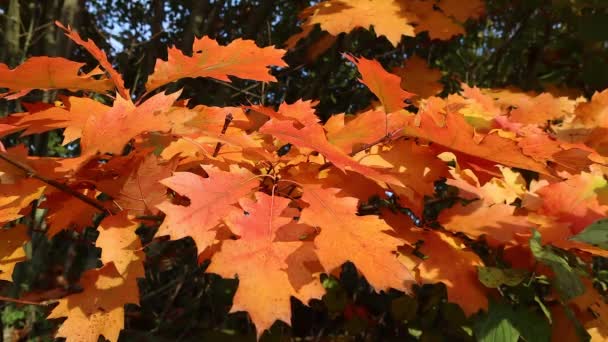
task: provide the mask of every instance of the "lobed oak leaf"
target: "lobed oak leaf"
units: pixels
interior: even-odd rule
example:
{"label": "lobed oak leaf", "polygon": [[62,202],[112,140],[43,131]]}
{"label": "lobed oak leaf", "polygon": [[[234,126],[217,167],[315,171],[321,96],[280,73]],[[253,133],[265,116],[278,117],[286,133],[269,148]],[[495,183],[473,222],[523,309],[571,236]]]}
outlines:
{"label": "lobed oak leaf", "polygon": [[46,188],[46,185],[36,179],[23,179],[13,184],[0,184],[0,223],[4,224],[22,217],[22,210],[29,206],[31,202],[41,197]]}
{"label": "lobed oak leaf", "polygon": [[22,224],[16,226],[8,229],[0,229],[0,239],[2,240],[2,244],[0,244],[0,280],[12,281],[12,274],[16,264],[27,259],[24,246],[30,239],[28,235],[28,227]]}
{"label": "lobed oak leaf", "polygon": [[136,279],[132,277],[124,278],[120,276],[114,264],[110,263],[99,269],[90,270],[84,273],[79,283],[85,288],[83,292],[70,295],[60,300],[58,305],[53,309],[47,318],[51,319],[63,317],[67,317],[56,333],[56,337],[64,337],[68,341],[75,341],[82,342],[86,341],[97,342],[100,334],[111,341],[117,341],[121,330],[124,328],[124,305],[128,303],[138,303],[139,301]]}
{"label": "lobed oak leaf", "polygon": [[551,171],[543,164],[523,154],[516,141],[502,137],[496,133],[482,134],[476,133],[473,127],[468,124],[462,115],[450,108],[449,103],[444,103],[444,107],[421,108],[418,115],[408,118],[405,128],[405,135],[421,138],[437,143],[450,149],[499,163],[504,165],[538,172],[547,175],[552,175]]}
{"label": "lobed oak leaf", "polygon": [[[86,227],[91,225],[93,221],[94,215],[98,213],[97,209],[71,195],[61,191],[53,191],[46,196],[45,201],[41,203],[39,207],[44,209],[48,209],[46,219],[48,225],[47,234],[50,238],[64,229],[74,229],[78,231],[82,231]],[[99,192],[89,189],[85,189],[82,191],[76,190],[88,198],[95,199]]]}
{"label": "lobed oak leaf", "polygon": [[304,10],[299,16],[306,21],[301,25],[304,31],[289,38],[288,47],[294,47],[297,42],[308,35],[316,24],[320,25],[321,29],[335,36],[345,32],[349,32],[360,27],[368,30],[372,25],[376,34],[385,36],[395,47],[401,41],[402,35],[415,36],[412,24],[416,17],[413,13],[409,12],[397,1],[387,1],[375,2],[367,0],[332,0],[319,3]]}
{"label": "lobed oak leaf", "polygon": [[583,172],[563,181],[546,185],[534,191],[540,198],[542,204],[537,211],[540,214],[557,218],[561,222],[571,223],[570,228],[573,234],[578,233],[595,221],[606,216],[608,212],[608,204],[605,197],[605,192],[608,187],[608,183],[602,174],[597,172]]}
{"label": "lobed oak leaf", "polygon": [[152,154],[146,154],[140,153],[131,155],[124,157],[114,158],[104,166],[104,170],[108,173],[108,177],[97,181],[96,184],[99,190],[111,196],[119,207],[131,213],[140,215],[149,213],[154,214],[158,213],[156,206],[165,200],[165,187],[159,182],[163,179],[168,178],[175,169],[177,165],[177,159],[175,158],[168,161],[164,161]]}
{"label": "lobed oak leaf", "polygon": [[448,289],[448,301],[458,303],[468,316],[488,307],[488,302],[486,290],[478,280],[477,267],[483,266],[482,260],[472,251],[459,245],[455,239],[443,233],[434,231],[420,232],[420,239],[424,241],[419,251],[427,257],[417,267],[419,278],[422,283],[430,283],[443,282]]}
{"label": "lobed oak leaf", "polygon": [[24,63],[11,70],[6,64],[0,63],[0,88],[8,88],[8,92],[0,95],[1,98],[10,95],[12,99],[25,95],[30,91],[34,89],[67,89],[72,91],[85,90],[100,93],[104,93],[108,91],[112,88],[112,83],[107,79],[94,79],[91,74],[80,75],[79,71],[84,65],[84,63],[79,63],[60,57],[51,57],[41,56],[28,58]]}
{"label": "lobed oak leaf", "polygon": [[319,259],[324,269],[329,273],[350,260],[377,291],[392,288],[408,292],[415,279],[411,272],[398,260],[396,255],[397,247],[403,244],[402,240],[390,234],[392,229],[382,220],[372,216],[357,216],[357,198],[336,196],[340,190],[336,188],[323,188],[319,185],[304,184],[302,200],[309,205],[302,210],[299,222],[319,228],[320,232],[315,238],[314,242]]}
{"label": "lobed oak leaf", "polygon": [[66,128],[63,132],[64,139],[61,145],[65,145],[81,137],[83,129],[90,115],[101,115],[112,108],[90,98],[76,97],[71,96],[64,99],[62,106],[33,106],[29,104],[23,104],[30,114],[14,118],[14,125],[20,128],[25,128],[22,136],[41,133],[60,128]]}
{"label": "lobed oak leaf", "polygon": [[417,56],[412,56],[407,59],[404,66],[395,68],[391,72],[401,78],[401,88],[413,93],[419,98],[425,98],[437,95],[437,94],[443,90],[443,85],[440,81],[442,75],[441,70],[430,67],[425,60]]}
{"label": "lobed oak leaf", "polygon": [[157,235],[169,235],[173,239],[179,239],[190,235],[198,247],[200,253],[214,242],[215,233],[213,229],[223,217],[233,210],[234,206],[240,198],[246,196],[259,185],[259,180],[248,170],[232,164],[229,172],[220,170],[216,168],[210,168],[204,169],[209,177],[203,178],[195,174],[187,172],[177,172],[171,177],[165,179],[160,182],[180,195],[188,197],[191,203],[187,206],[176,205],[166,201],[156,206],[166,214],[165,220],[158,230]]}
{"label": "lobed oak leaf", "polygon": [[105,52],[98,47],[92,40],[87,39],[86,41],[82,39],[78,33],[72,30],[71,26],[66,27],[58,21],[54,21],[56,25],[65,31],[66,36],[68,37],[77,44],[85,48],[100,64],[103,69],[109,74],[110,78],[116,87],[121,96],[126,99],[131,99],[128,91],[124,85],[124,81],[120,73],[117,72],[109,61]]}
{"label": "lobed oak leaf", "polygon": [[360,28],[369,29],[372,25],[377,35],[386,37],[393,46],[397,46],[403,35],[412,37],[424,31],[428,31],[431,39],[450,39],[453,35],[464,34],[464,29],[460,24],[471,18],[475,19],[481,16],[484,11],[483,3],[479,0],[469,1],[464,3],[451,0],[435,2],[420,0],[390,0],[378,2],[367,0],[327,0],[305,9],[300,14],[300,18],[304,21],[301,27],[303,31],[289,38],[286,45],[291,48],[295,46],[299,40],[309,35],[315,25],[319,24],[321,29],[334,36],[344,33],[348,33],[355,29]]}
{"label": "lobed oak leaf", "polygon": [[154,71],[148,78],[146,88],[149,92],[159,87],[182,78],[209,77],[224,81],[230,82],[229,75],[241,78],[262,81],[276,81],[275,77],[269,74],[268,67],[273,66],[284,67],[288,65],[282,60],[285,51],[272,47],[258,48],[254,41],[238,39],[233,41],[228,46],[221,46],[214,40],[208,37],[196,38],[191,51],[195,51],[192,56],[188,56],[174,46],[168,50],[168,61],[156,60]]}
{"label": "lobed oak leaf", "polygon": [[272,119],[259,129],[261,133],[271,134],[273,136],[282,141],[288,142],[299,147],[308,148],[317,151],[323,155],[333,164],[338,168],[343,171],[347,169],[360,173],[372,179],[383,182],[399,185],[403,185],[398,179],[380,170],[365,166],[357,162],[343,152],[337,147],[328,142],[323,129],[319,124],[311,125],[299,129],[294,126],[292,121],[279,121]]}
{"label": "lobed oak leaf", "polygon": [[374,95],[376,95],[382,104],[386,113],[390,113],[403,109],[406,100],[411,98],[415,95],[401,89],[401,80],[399,76],[387,72],[378,61],[362,58],[358,58],[345,54],[344,57],[355,64],[362,77],[359,81],[367,86]]}
{"label": "lobed oak leaf", "polygon": [[164,114],[177,99],[181,95],[181,90],[172,94],[158,93],[140,105],[136,106],[128,99],[117,97],[111,109],[104,112],[94,112],[90,114],[83,128],[81,143],[83,154],[94,154],[98,152],[104,152],[116,154],[120,154],[130,139],[142,133],[152,131],[167,131],[171,128],[168,119]]}
{"label": "lobed oak leaf", "polygon": [[458,204],[448,209],[442,210],[437,220],[442,226],[451,231],[458,232],[462,232],[471,237],[476,238],[485,235],[489,243],[493,245],[500,244],[511,243],[515,242],[515,235],[529,233],[534,226],[527,221],[526,216],[516,214],[516,207],[505,204],[495,204],[489,205],[480,201],[476,201],[467,205]]}
{"label": "lobed oak leaf", "polygon": [[256,201],[245,198],[239,201],[242,210],[234,211],[226,218],[226,222],[233,232],[241,237],[237,240],[223,240],[221,250],[215,253],[207,271],[219,274],[224,277],[238,277],[239,285],[233,300],[231,312],[247,311],[256,327],[258,339],[277,319],[287,323],[291,322],[291,308],[290,297],[293,296],[306,303],[313,298],[319,298],[325,293],[320,283],[304,265],[311,257],[306,258],[306,254],[297,254],[298,250],[308,249],[308,254],[313,254],[309,244],[296,239],[285,241],[280,238],[281,230],[286,230],[288,234],[296,235],[303,229],[295,223],[293,218],[297,211],[289,213],[288,206],[291,200],[256,192]]}
{"label": "lobed oak leaf", "polygon": [[143,265],[144,255],[139,237],[136,233],[136,229],[140,226],[140,223],[135,221],[125,210],[117,215],[109,216],[103,219],[99,225],[99,235],[96,242],[97,247],[102,248],[101,261],[105,264],[113,263],[118,273],[124,278],[129,279],[140,278],[144,277],[144,269]]}

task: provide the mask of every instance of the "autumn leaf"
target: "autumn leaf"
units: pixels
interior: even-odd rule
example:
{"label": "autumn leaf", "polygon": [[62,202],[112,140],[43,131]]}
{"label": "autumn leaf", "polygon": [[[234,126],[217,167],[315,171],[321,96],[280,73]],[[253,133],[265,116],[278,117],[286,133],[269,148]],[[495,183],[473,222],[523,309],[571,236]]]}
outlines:
{"label": "autumn leaf", "polygon": [[439,69],[431,68],[423,58],[416,56],[412,56],[405,61],[405,66],[394,68],[391,72],[401,78],[401,88],[406,90],[409,92],[416,94],[417,98],[425,98],[436,95],[443,90],[443,86],[440,82],[442,75],[441,71]]}
{"label": "autumn leaf", "polygon": [[283,141],[291,143],[299,147],[303,147],[312,149],[324,155],[330,162],[343,171],[347,169],[357,172],[376,180],[399,185],[403,185],[398,180],[393,177],[382,172],[381,170],[368,167],[356,162],[349,156],[343,152],[337,147],[328,142],[323,129],[321,125],[311,125],[298,129],[294,126],[292,121],[287,120],[281,121],[271,120],[260,128],[260,132],[270,134]]}
{"label": "autumn leaf", "polygon": [[188,206],[177,205],[166,201],[156,206],[165,213],[166,217],[159,229],[157,235],[169,235],[173,239],[178,239],[189,236],[193,238],[200,252],[212,244],[215,236],[214,228],[224,216],[233,210],[233,204],[237,203],[239,199],[247,195],[258,186],[259,181],[249,170],[232,165],[229,172],[220,170],[216,168],[204,168],[209,178],[203,178],[195,174],[187,172],[177,172],[171,177],[165,179],[160,182],[182,196],[186,196],[191,202]]}
{"label": "autumn leaf", "polygon": [[471,315],[482,309],[487,309],[488,305],[487,293],[477,278],[477,267],[483,265],[481,259],[472,251],[460,246],[455,239],[443,233],[430,231],[421,234],[420,238],[424,241],[419,251],[427,257],[417,268],[421,282],[426,283],[443,282],[448,289],[448,301],[458,303],[467,315]]}
{"label": "autumn leaf", "polygon": [[570,228],[574,234],[578,233],[598,219],[604,218],[608,212],[608,206],[603,194],[608,187],[608,183],[602,174],[596,173],[588,173],[584,172],[564,181],[547,185],[535,191],[539,196],[542,203],[541,207],[536,211],[540,214],[555,217],[560,221],[571,224]]}
{"label": "autumn leaf", "polygon": [[432,39],[449,39],[455,35],[465,33],[461,24],[470,18],[478,18],[484,11],[483,3],[479,0],[463,2],[455,1],[449,1],[433,2],[421,0],[390,0],[378,2],[366,0],[327,0],[305,9],[300,15],[304,22],[301,27],[303,31],[291,37],[288,41],[288,47],[294,47],[299,40],[309,35],[315,25],[319,24],[321,29],[334,36],[344,33],[348,33],[357,28],[370,29],[371,25],[377,35],[386,37],[393,46],[397,46],[403,35],[412,37],[427,30]]}
{"label": "autumn leaf", "polygon": [[13,124],[22,129],[26,128],[22,136],[41,133],[60,128],[64,128],[62,146],[82,137],[82,131],[87,121],[90,116],[102,115],[112,108],[90,98],[84,98],[71,96],[64,99],[63,106],[52,106],[40,108],[24,104],[30,115],[16,116]]}
{"label": "autumn leaf", "polygon": [[92,73],[81,75],[79,70],[85,65],[82,63],[74,62],[61,57],[49,57],[41,56],[39,57],[32,57],[28,59],[23,63],[12,70],[5,64],[0,63],[0,88],[8,88],[8,92],[1,95],[2,97],[11,96],[11,99],[22,96],[34,89],[67,89],[73,91],[84,90],[102,93],[109,91],[112,87],[111,81],[107,79],[94,79],[95,69]]}
{"label": "autumn leaf", "polygon": [[28,227],[22,224],[20,224],[14,227],[6,229],[0,229],[0,238],[2,242],[0,245],[0,280],[12,281],[12,273],[17,263],[27,259],[24,246],[30,239],[28,235]]}
{"label": "autumn leaf", "polygon": [[37,179],[24,179],[12,184],[0,184],[0,223],[5,223],[23,217],[22,210],[30,205],[31,202],[41,197],[47,187]]}
{"label": "autumn leaf", "polygon": [[159,182],[163,179],[168,178],[175,169],[177,164],[177,159],[173,159],[169,161],[164,161],[152,154],[142,154],[144,153],[125,157],[114,158],[104,166],[110,176],[95,182],[101,191],[113,197],[115,203],[123,209],[131,213],[140,215],[149,213],[154,214],[158,213],[156,206],[165,200],[165,187]]}
{"label": "autumn leaf", "polygon": [[65,31],[66,36],[68,37],[77,44],[85,48],[100,64],[103,69],[109,74],[110,78],[116,87],[121,96],[126,99],[131,99],[128,91],[125,87],[122,75],[117,72],[109,61],[105,52],[98,47],[92,40],[83,40],[77,32],[73,31],[69,25],[67,28],[58,21],[54,21],[56,25]]}
{"label": "autumn leaf", "polygon": [[[226,222],[233,232],[241,237],[237,240],[223,240],[221,250],[214,255],[207,272],[217,273],[224,277],[238,277],[239,286],[233,300],[231,312],[242,311],[248,312],[257,329],[257,338],[278,319],[289,324],[291,320],[291,308],[290,297],[293,296],[306,303],[313,298],[320,298],[324,292],[319,280],[314,278],[304,265],[307,259],[297,254],[297,249],[304,249],[307,243],[300,241],[281,241],[279,237],[280,230],[294,231],[290,233],[297,236],[299,231],[305,231],[294,222],[294,217],[299,213],[294,209],[288,210],[289,199],[255,192],[256,202],[245,198],[239,201],[242,210],[233,211],[227,218]],[[310,255],[313,249],[308,248]]]}
{"label": "autumn leaf", "polygon": [[378,61],[361,58],[357,58],[345,54],[344,57],[355,64],[362,77],[360,81],[368,87],[378,98],[382,104],[386,113],[391,113],[402,109],[405,105],[405,101],[415,95],[402,90],[400,86],[401,80],[398,76],[387,72]]}
{"label": "autumn leaf", "polygon": [[135,230],[141,225],[124,211],[116,215],[109,216],[102,220],[99,226],[99,235],[96,242],[97,247],[102,248],[101,259],[104,264],[108,264],[113,263],[118,273],[125,279],[133,279],[145,277],[143,265],[144,255],[140,239]]}
{"label": "autumn leaf", "polygon": [[60,300],[58,305],[53,309],[47,318],[52,319],[56,318],[67,317],[57,332],[56,337],[64,337],[68,341],[87,342],[85,341],[97,342],[100,334],[111,341],[117,341],[121,330],[124,328],[124,305],[128,303],[139,303],[137,284],[134,279],[126,279],[120,276],[114,264],[110,263],[99,269],[90,270],[84,273],[79,283],[84,288],[83,292],[70,295]]}
{"label": "autumn leaf", "polygon": [[282,60],[285,51],[272,47],[258,48],[254,41],[238,39],[233,41],[228,46],[221,46],[214,40],[208,37],[196,38],[192,48],[194,52],[191,58],[175,47],[169,48],[167,61],[157,60],[154,71],[148,78],[146,89],[151,91],[161,86],[182,78],[210,77],[223,81],[230,82],[229,75],[245,79],[270,82],[276,80],[268,71],[268,67],[273,66],[284,67],[288,65]]}
{"label": "autumn leaf", "polygon": [[346,262],[351,261],[376,290],[384,290],[392,288],[408,292],[415,279],[411,272],[396,258],[396,248],[405,242],[389,234],[392,229],[381,219],[371,216],[356,216],[357,208],[357,199],[350,197],[336,197],[340,189],[332,188],[325,189],[318,185],[304,185],[302,200],[309,205],[302,210],[299,222],[316,227],[320,230],[314,241],[319,259],[325,270],[331,272]]}
{"label": "autumn leaf", "polygon": [[135,106],[130,99],[126,100],[121,97],[116,98],[111,109],[105,112],[92,112],[83,127],[81,143],[84,154],[93,154],[97,152],[104,152],[116,154],[120,154],[130,139],[142,133],[152,131],[168,131],[171,127],[167,118],[164,113],[176,100],[180,96],[181,90],[172,94],[158,93],[140,105]]}
{"label": "autumn leaf", "polygon": [[423,138],[454,150],[509,166],[535,171],[543,174],[552,175],[546,166],[523,154],[521,149],[515,141],[501,136],[495,133],[484,134],[476,133],[473,128],[467,123],[462,115],[450,108],[449,104],[441,101],[436,101],[421,109],[417,116],[410,117],[404,129],[406,135]]}

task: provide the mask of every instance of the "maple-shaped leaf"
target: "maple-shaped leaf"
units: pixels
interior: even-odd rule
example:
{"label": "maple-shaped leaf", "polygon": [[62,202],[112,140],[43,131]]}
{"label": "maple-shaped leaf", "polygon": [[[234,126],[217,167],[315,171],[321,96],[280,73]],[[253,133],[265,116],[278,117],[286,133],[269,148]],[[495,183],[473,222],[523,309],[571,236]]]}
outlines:
{"label": "maple-shaped leaf", "polygon": [[3,242],[0,245],[0,280],[12,281],[12,274],[16,264],[27,259],[24,246],[30,239],[28,235],[28,227],[22,224],[8,229],[0,229],[0,240]]}
{"label": "maple-shaped leaf", "polygon": [[259,48],[254,41],[238,39],[233,41],[228,46],[221,46],[214,40],[208,37],[196,38],[192,47],[193,56],[188,56],[175,47],[169,48],[167,61],[157,60],[154,71],[148,78],[146,89],[150,91],[168,83],[184,78],[209,77],[224,81],[230,82],[229,75],[241,78],[262,81],[276,81],[275,77],[270,74],[268,68],[272,66],[284,67],[288,65],[282,59],[285,51],[271,47]]}
{"label": "maple-shaped leaf", "polygon": [[131,279],[144,277],[144,272],[143,263],[144,255],[139,237],[136,233],[136,229],[140,226],[139,222],[134,221],[132,217],[128,217],[128,212],[124,211],[116,215],[109,216],[103,219],[99,225],[99,235],[96,241],[96,245],[102,249],[101,255],[101,259],[104,264],[113,263],[118,273],[124,278]]}
{"label": "maple-shaped leaf", "polygon": [[392,176],[382,172],[381,170],[365,166],[357,162],[337,147],[329,143],[322,126],[318,124],[313,125],[309,125],[299,129],[294,126],[294,122],[289,120],[279,121],[273,119],[269,121],[260,128],[260,132],[272,135],[282,141],[290,143],[299,147],[309,148],[319,152],[338,168],[342,170],[348,169],[362,174],[372,179],[393,184],[402,185],[401,182]]}
{"label": "maple-shaped leaf", "polygon": [[135,106],[130,99],[116,98],[111,109],[104,112],[91,112],[83,128],[81,143],[84,154],[93,154],[99,151],[116,154],[122,153],[125,145],[134,137],[142,133],[152,131],[168,131],[170,127],[168,119],[164,114],[180,95],[181,90],[172,94],[158,93],[140,105]]}
{"label": "maple-shaped leaf", "polygon": [[310,185],[304,184],[302,200],[309,205],[302,210],[299,222],[317,227],[320,231],[314,240],[318,257],[325,270],[329,273],[349,261],[353,262],[359,270],[376,290],[385,290],[389,288],[393,288],[408,292],[415,279],[412,273],[396,258],[396,249],[405,242],[389,234],[393,230],[385,221],[373,216],[356,216],[358,199],[351,197],[338,197],[339,188],[323,188],[319,185]]}
{"label": "maple-shaped leaf", "polygon": [[110,341],[117,341],[121,330],[124,328],[124,305],[128,303],[138,303],[139,299],[136,278],[123,278],[118,272],[114,264],[110,263],[99,269],[90,270],[84,273],[79,282],[84,289],[81,293],[72,294],[60,300],[58,305],[53,309],[47,318],[52,319],[56,318],[67,317],[57,331],[56,337],[65,337],[66,341],[83,342],[97,342],[100,334]]}
{"label": "maple-shaped leaf", "polygon": [[117,205],[123,209],[135,214],[141,215],[146,213],[157,214],[158,212],[156,205],[160,204],[165,198],[165,187],[159,182],[163,179],[168,178],[175,169],[177,162],[177,158],[169,161],[164,161],[152,154],[137,153],[124,157],[114,158],[102,167],[109,176],[95,182],[99,190],[111,196]]}
{"label": "maple-shaped leaf", "polygon": [[344,57],[355,64],[362,77],[360,81],[368,87],[378,98],[382,104],[386,113],[390,113],[402,109],[405,105],[405,101],[415,95],[400,88],[401,81],[400,77],[386,71],[378,61],[366,59],[362,57],[358,58],[345,54]]}
{"label": "maple-shaped leaf", "polygon": [[291,308],[290,297],[293,296],[306,303],[313,298],[319,298],[325,293],[319,280],[314,278],[304,265],[305,260],[295,252],[305,246],[305,242],[296,240],[282,241],[279,237],[280,229],[298,237],[298,231],[303,231],[292,219],[298,214],[297,209],[288,209],[289,199],[259,193],[255,193],[256,201],[242,198],[239,202],[242,210],[234,211],[227,217],[226,222],[233,232],[241,237],[237,240],[224,240],[220,252],[215,253],[207,271],[226,277],[238,277],[239,285],[233,300],[231,312],[247,311],[256,327],[258,337],[278,319],[290,324],[291,318]]}
{"label": "maple-shaped leaf", "polygon": [[552,175],[548,168],[543,164],[523,154],[516,141],[503,137],[495,133],[484,134],[476,133],[473,127],[467,123],[462,115],[451,108],[448,103],[432,97],[433,100],[422,107],[417,116],[407,117],[407,124],[404,128],[405,134],[434,142],[450,149],[499,163],[508,166],[535,171],[543,174]]}
{"label": "maple-shaped leaf", "polygon": [[12,95],[12,99],[26,94],[33,89],[67,89],[73,91],[82,90],[86,90],[100,93],[104,93],[112,89],[112,84],[110,80],[106,79],[96,79],[92,77],[96,75],[95,71],[85,75],[80,75],[80,70],[84,65],[84,63],[75,62],[61,57],[51,57],[42,56],[38,57],[32,57],[28,59],[23,63],[12,70],[5,64],[0,63],[0,88],[8,88],[8,93],[2,94],[0,96]]}
{"label": "maple-shaped leaf", "polygon": [[204,169],[209,177],[205,178],[189,172],[177,172],[171,177],[165,179],[160,182],[180,195],[187,197],[190,201],[189,205],[185,206],[173,204],[167,201],[156,206],[167,215],[159,229],[157,235],[169,235],[173,239],[178,239],[190,236],[195,242],[200,253],[214,242],[215,233],[213,229],[220,221],[224,217],[234,208],[233,204],[237,203],[239,199],[247,195],[259,185],[259,180],[249,170],[232,165],[229,172],[212,167]]}
{"label": "maple-shaped leaf", "polygon": [[124,85],[124,81],[120,73],[115,70],[109,61],[105,52],[98,47],[92,40],[83,40],[77,32],[73,31],[69,25],[67,28],[59,22],[55,21],[56,25],[65,31],[66,35],[77,44],[85,48],[100,64],[103,69],[109,74],[110,78],[116,87],[119,93],[123,98],[128,99],[130,98],[129,92]]}
{"label": "maple-shaped leaf", "polygon": [[420,98],[425,98],[436,95],[443,90],[443,86],[440,82],[442,75],[441,70],[430,67],[426,61],[420,57],[416,56],[412,56],[405,61],[405,65],[401,67],[393,68],[392,73],[401,77],[401,88],[406,90],[415,94]]}
{"label": "maple-shaped leaf", "polygon": [[30,205],[31,202],[41,197],[46,188],[46,185],[37,179],[23,179],[13,184],[0,184],[0,223],[5,223],[23,217],[22,210]]}

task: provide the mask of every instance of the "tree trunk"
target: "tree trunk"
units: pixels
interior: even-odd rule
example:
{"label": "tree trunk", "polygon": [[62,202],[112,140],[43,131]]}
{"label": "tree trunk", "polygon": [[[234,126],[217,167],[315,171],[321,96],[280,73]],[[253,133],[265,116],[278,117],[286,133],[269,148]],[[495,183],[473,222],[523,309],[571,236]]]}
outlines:
{"label": "tree trunk", "polygon": [[190,10],[190,16],[186,27],[184,33],[184,38],[182,44],[182,50],[188,54],[192,53],[192,47],[195,37],[200,37],[202,30],[202,25],[204,21],[209,8],[209,0],[192,0],[192,4]]}

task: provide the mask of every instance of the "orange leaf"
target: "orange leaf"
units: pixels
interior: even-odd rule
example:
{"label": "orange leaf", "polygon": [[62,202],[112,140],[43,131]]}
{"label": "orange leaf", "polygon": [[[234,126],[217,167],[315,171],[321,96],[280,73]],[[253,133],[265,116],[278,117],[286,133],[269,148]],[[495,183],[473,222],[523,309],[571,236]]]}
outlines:
{"label": "orange leaf", "polygon": [[189,198],[191,203],[187,206],[176,205],[169,202],[164,202],[156,206],[166,214],[166,218],[158,231],[157,235],[170,235],[172,239],[178,239],[189,236],[193,238],[200,252],[212,244],[216,232],[212,230],[220,221],[227,214],[233,209],[233,205],[241,198],[245,196],[258,186],[259,180],[247,169],[232,165],[229,173],[215,168],[209,168],[205,170],[210,178],[203,178],[190,172],[176,172],[173,176],[160,181],[166,186],[181,195]]}
{"label": "orange leaf", "polygon": [[114,264],[110,263],[99,269],[90,270],[84,273],[80,282],[84,289],[81,293],[73,294],[61,299],[58,304],[49,315],[49,319],[67,317],[57,332],[56,337],[64,337],[69,341],[87,342],[97,342],[100,334],[111,341],[117,341],[120,331],[124,326],[124,305],[128,303],[138,303],[139,299],[137,283],[135,278],[126,279],[120,276]]}
{"label": "orange leaf", "polygon": [[405,65],[402,67],[395,68],[391,71],[400,77],[401,77],[401,88],[416,94],[420,98],[425,98],[436,95],[443,90],[443,84],[439,82],[442,76],[441,70],[430,68],[425,60],[417,56],[412,56],[405,61]]}
{"label": "orange leaf", "polygon": [[297,129],[294,125],[294,122],[289,120],[279,121],[272,119],[265,124],[260,128],[260,132],[273,135],[280,140],[291,143],[299,147],[309,148],[317,151],[322,154],[339,169],[344,171],[348,168],[353,171],[360,173],[372,179],[393,184],[402,185],[400,181],[391,176],[384,173],[380,170],[365,166],[355,161],[337,147],[328,142],[322,127],[318,124],[306,126],[301,129]]}
{"label": "orange leaf", "polygon": [[360,81],[368,87],[378,98],[382,104],[386,113],[391,113],[402,109],[405,105],[404,101],[415,95],[401,89],[401,80],[399,76],[387,72],[378,61],[361,58],[356,58],[346,54],[343,56],[356,65],[362,77]]}
{"label": "orange leaf", "polygon": [[385,290],[389,288],[393,288],[408,292],[415,281],[414,277],[410,272],[397,258],[396,253],[397,247],[405,243],[399,239],[389,234],[392,229],[384,221],[372,216],[356,216],[357,208],[357,199],[350,197],[336,197],[340,189],[332,188],[323,189],[320,185],[304,185],[302,200],[310,205],[302,210],[300,222],[319,228],[320,232],[314,241],[319,259],[325,270],[330,272],[339,267],[347,261],[353,262],[359,270],[376,290]]}
{"label": "orange leaf", "polygon": [[0,63],[0,88],[8,88],[8,93],[0,94],[0,97],[17,93],[16,96],[22,96],[31,90],[36,89],[67,89],[72,91],[85,90],[101,93],[109,91],[112,87],[110,80],[106,79],[94,79],[91,74],[84,75],[80,75],[79,71],[84,64],[72,61],[59,57],[42,57],[31,57],[22,64],[12,70],[5,64]]}
{"label": "orange leaf", "polygon": [[196,38],[193,45],[193,57],[184,55],[182,51],[174,47],[168,49],[168,61],[157,60],[154,71],[148,78],[146,88],[149,92],[168,83],[184,78],[209,77],[224,81],[230,82],[229,75],[241,78],[262,81],[276,81],[275,77],[268,73],[268,67],[273,65],[281,67],[288,66],[282,59],[285,51],[272,47],[258,48],[254,41],[238,39],[233,41],[228,46],[221,46],[214,40],[208,37]]}
{"label": "orange leaf", "polygon": [[169,131],[170,125],[165,113],[180,95],[181,91],[168,95],[162,93],[156,94],[139,106],[135,106],[130,99],[125,100],[121,97],[116,98],[112,108],[105,112],[92,112],[83,128],[81,144],[82,144],[83,154],[93,154],[99,151],[116,154],[120,154],[130,139],[142,133],[152,131]]}
{"label": "orange leaf", "polygon": [[2,242],[0,245],[0,280],[12,281],[12,274],[16,264],[27,259],[24,246],[30,239],[28,235],[28,227],[22,224],[20,224],[15,227],[8,229],[0,229],[0,238]]}
{"label": "orange leaf", "polygon": [[31,202],[41,197],[47,187],[43,183],[36,179],[23,179],[14,184],[0,184],[0,223],[4,223],[15,220],[22,217],[21,210],[29,206]]}
{"label": "orange leaf", "polygon": [[487,309],[488,303],[486,291],[478,279],[477,272],[477,266],[483,266],[481,259],[473,252],[457,245],[456,240],[443,233],[428,231],[420,234],[424,243],[419,250],[428,258],[422,261],[417,268],[420,279],[423,283],[430,283],[443,282],[448,289],[448,301],[458,303],[467,315],[471,315],[481,309]]}
{"label": "orange leaf", "polygon": [[273,197],[259,192],[255,194],[257,201],[246,199],[239,200],[242,210],[234,211],[226,220],[229,227],[241,238],[237,240],[223,240],[221,250],[214,255],[207,271],[227,277],[238,276],[239,286],[235,295],[231,312],[247,311],[256,327],[258,337],[278,319],[289,324],[291,320],[291,308],[290,297],[294,296],[306,303],[313,298],[320,298],[324,292],[319,280],[312,277],[311,273],[302,265],[306,260],[296,254],[297,250],[305,247],[303,241],[282,241],[278,239],[279,230],[287,230],[297,236],[300,229],[293,219],[298,210],[288,208],[290,200],[280,197]]}
{"label": "orange leaf", "polygon": [[409,117],[405,130],[405,134],[431,141],[457,151],[496,162],[508,166],[535,171],[547,175],[552,175],[545,165],[526,156],[522,152],[516,141],[502,137],[494,133],[484,135],[475,132],[472,126],[467,123],[461,114],[452,110],[447,103],[437,99],[432,104],[422,108],[417,116]]}
{"label": "orange leaf", "polygon": [[124,86],[124,81],[121,75],[113,67],[107,58],[106,53],[99,48],[93,41],[88,39],[84,41],[77,32],[72,31],[71,26],[65,27],[59,21],[55,21],[56,25],[65,31],[65,34],[73,41],[77,44],[85,48],[100,64],[110,76],[110,77],[117,89],[119,94],[126,99],[131,99],[128,90]]}
{"label": "orange leaf", "polygon": [[139,237],[135,232],[140,225],[140,223],[127,216],[127,212],[124,211],[119,214],[104,218],[99,225],[99,235],[96,242],[97,246],[102,248],[101,259],[104,264],[113,263],[117,271],[122,277],[131,279],[145,277],[143,265],[144,255]]}

